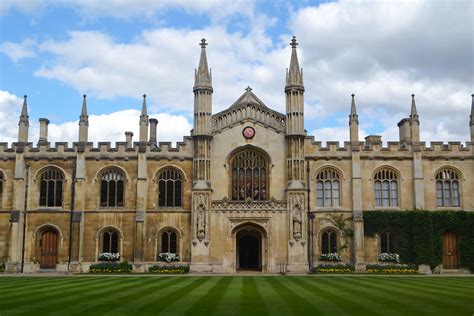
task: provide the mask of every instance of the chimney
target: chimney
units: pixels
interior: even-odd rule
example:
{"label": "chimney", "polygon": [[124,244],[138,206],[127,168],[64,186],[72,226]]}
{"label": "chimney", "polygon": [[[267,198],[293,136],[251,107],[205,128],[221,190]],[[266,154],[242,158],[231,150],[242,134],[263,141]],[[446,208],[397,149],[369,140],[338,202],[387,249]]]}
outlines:
{"label": "chimney", "polygon": [[377,145],[381,146],[382,144],[382,140],[380,135],[367,135],[369,136],[365,137],[365,147],[367,147],[369,148],[375,145]]}
{"label": "chimney", "polygon": [[40,118],[39,120],[40,126],[39,139],[38,143],[40,144],[44,144],[48,142],[48,130],[49,120],[46,118]]}
{"label": "chimney", "polygon": [[127,148],[131,148],[133,147],[133,143],[132,140],[134,133],[130,131],[126,131],[125,134],[126,138]]}
{"label": "chimney", "polygon": [[404,118],[398,123],[399,131],[399,140],[401,145],[404,146],[410,142],[411,142],[411,131],[410,122],[411,122],[409,118]]}
{"label": "chimney", "polygon": [[150,144],[154,144],[156,147],[157,143],[157,128],[158,120],[154,118],[150,118],[152,119],[149,119],[150,127],[150,138],[149,140]]}

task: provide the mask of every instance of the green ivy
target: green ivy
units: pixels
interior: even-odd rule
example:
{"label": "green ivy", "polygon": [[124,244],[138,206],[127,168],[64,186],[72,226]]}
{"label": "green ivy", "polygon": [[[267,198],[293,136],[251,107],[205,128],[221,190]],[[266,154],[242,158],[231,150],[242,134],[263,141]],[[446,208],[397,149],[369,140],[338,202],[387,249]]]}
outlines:
{"label": "green ivy", "polygon": [[400,256],[402,262],[416,264],[428,264],[433,268],[442,263],[442,249],[443,245],[442,236],[445,231],[455,231],[458,235],[459,245],[460,263],[462,267],[466,267],[474,272],[474,212],[458,211],[364,211],[364,231],[366,236],[372,236],[377,233],[384,232],[389,232],[395,236],[397,252]]}

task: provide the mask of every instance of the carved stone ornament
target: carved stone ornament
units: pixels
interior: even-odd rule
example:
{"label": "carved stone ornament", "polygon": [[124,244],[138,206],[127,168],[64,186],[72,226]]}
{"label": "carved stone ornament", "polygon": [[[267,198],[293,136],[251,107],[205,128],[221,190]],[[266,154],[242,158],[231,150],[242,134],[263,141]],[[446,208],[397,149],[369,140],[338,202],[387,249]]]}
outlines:
{"label": "carved stone ornament", "polygon": [[200,241],[202,241],[205,237],[205,215],[204,208],[200,205],[198,208],[196,216],[196,228],[197,226],[196,234],[196,238]]}
{"label": "carved stone ornament", "polygon": [[283,201],[278,201],[273,198],[267,201],[229,201],[225,198],[219,201],[212,201],[211,208],[214,211],[287,211],[287,203]]}
{"label": "carved stone ornament", "polygon": [[293,219],[293,236],[296,241],[300,240],[302,236],[302,213],[298,206],[294,212]]}

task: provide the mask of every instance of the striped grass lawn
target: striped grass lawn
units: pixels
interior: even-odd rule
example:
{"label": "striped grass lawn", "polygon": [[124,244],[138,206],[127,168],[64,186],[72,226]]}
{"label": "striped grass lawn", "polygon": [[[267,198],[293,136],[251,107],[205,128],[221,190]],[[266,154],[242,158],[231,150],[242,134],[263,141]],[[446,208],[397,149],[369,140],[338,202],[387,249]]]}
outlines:
{"label": "striped grass lawn", "polygon": [[0,316],[21,314],[38,315],[89,315],[93,314],[120,315],[131,314],[136,316],[145,314],[192,315],[358,315],[474,315],[474,277],[464,277],[346,276],[89,276],[55,277],[0,277]]}

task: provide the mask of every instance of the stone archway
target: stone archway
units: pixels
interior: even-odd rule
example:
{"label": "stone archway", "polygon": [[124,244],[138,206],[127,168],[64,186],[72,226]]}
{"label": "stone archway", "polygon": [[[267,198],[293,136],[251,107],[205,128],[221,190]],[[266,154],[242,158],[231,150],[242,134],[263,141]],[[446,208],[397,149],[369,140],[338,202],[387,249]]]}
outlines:
{"label": "stone archway", "polygon": [[40,269],[55,269],[57,264],[58,256],[58,234],[56,230],[50,227],[49,227],[41,232],[39,242],[39,252],[40,256],[39,257]]}
{"label": "stone archway", "polygon": [[261,232],[256,229],[252,227],[245,227],[237,232],[236,237],[236,255],[237,271],[243,271],[247,270],[252,271],[262,271],[262,236]]}

